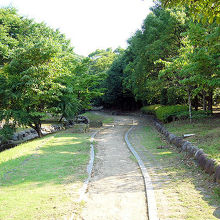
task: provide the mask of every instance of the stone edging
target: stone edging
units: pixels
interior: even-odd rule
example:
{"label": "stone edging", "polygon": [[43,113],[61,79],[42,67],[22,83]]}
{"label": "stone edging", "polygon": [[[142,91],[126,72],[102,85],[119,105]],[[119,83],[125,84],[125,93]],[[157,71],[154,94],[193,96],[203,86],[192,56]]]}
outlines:
{"label": "stone edging", "polygon": [[126,142],[129,149],[135,157],[141,170],[144,180],[146,197],[147,199],[147,204],[148,214],[149,220],[158,220],[157,210],[156,203],[153,186],[151,180],[151,179],[143,162],[139,156],[130,143],[128,139],[128,135],[135,126],[133,126],[126,132],[125,137],[125,142]]}
{"label": "stone edging", "polygon": [[[7,146],[11,146],[9,148],[13,147],[17,145],[27,141],[32,140],[38,137],[38,135],[36,131],[34,129],[30,128],[31,129],[26,129],[22,131],[18,132],[15,132],[10,140],[9,140],[4,143],[3,144],[0,139],[0,153],[3,150],[8,149]],[[41,130],[43,135],[51,134],[64,129],[64,126],[60,125],[56,124],[58,125],[53,125],[45,127],[42,127]],[[3,147],[6,146],[5,148]],[[1,148],[2,146],[2,150]]]}
{"label": "stone edging", "polygon": [[194,145],[190,142],[185,140],[183,140],[183,138],[177,136],[171,133],[160,123],[155,120],[154,121],[154,125],[159,132],[164,135],[167,141],[171,144],[175,146],[179,149],[180,149],[180,152],[185,152],[189,158],[194,158],[197,162],[200,168],[210,175],[213,175],[214,173],[214,181],[218,183],[220,183],[220,164],[216,164],[216,161],[212,159],[209,159],[207,155],[203,151],[203,149],[199,149],[198,147]]}
{"label": "stone edging", "polygon": [[87,169],[88,177],[84,182],[83,187],[81,189],[79,200],[80,203],[83,199],[84,201],[85,194],[87,190],[89,181],[90,181],[92,173],[94,162],[94,158],[95,156],[93,142],[94,142],[94,138],[99,131],[99,130],[97,131],[96,132],[92,134],[91,138],[90,142],[91,140],[90,149],[91,147],[90,152],[90,160],[88,166],[87,164]]}

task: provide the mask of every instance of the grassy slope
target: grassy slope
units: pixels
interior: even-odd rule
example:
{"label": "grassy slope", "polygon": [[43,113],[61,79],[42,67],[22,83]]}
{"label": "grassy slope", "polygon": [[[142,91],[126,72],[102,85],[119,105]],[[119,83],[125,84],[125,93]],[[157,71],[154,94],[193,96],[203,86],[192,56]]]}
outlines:
{"label": "grassy slope", "polygon": [[26,143],[20,145],[12,149],[0,153],[0,219],[63,219],[63,217],[69,217],[73,212],[77,213],[82,204],[77,203],[78,196],[78,191],[87,175],[86,168],[89,158],[89,136],[85,134],[74,134],[61,132],[61,133],[51,135]]}
{"label": "grassy slope", "polygon": [[191,124],[187,121],[178,121],[170,123],[165,125],[168,130],[172,133],[177,134],[175,135],[181,136],[184,134],[194,134],[196,135],[186,139],[198,146],[198,147],[203,149],[205,153],[206,153],[212,158],[216,159],[217,162],[220,163],[220,118],[216,119],[217,118],[211,118],[207,119],[201,119],[196,122],[191,123]]}
{"label": "grassy slope", "polygon": [[205,174],[194,165],[192,166],[193,162],[187,162],[184,157],[184,154],[180,154],[171,146],[164,149],[157,149],[158,146],[167,146],[167,143],[163,141],[156,130],[152,127],[148,125],[147,127],[141,127],[134,130],[129,138],[142,158],[150,173],[156,193],[160,219],[187,219],[198,220],[217,219],[213,214],[213,213],[220,203],[220,192],[215,184],[214,185],[209,176]]}

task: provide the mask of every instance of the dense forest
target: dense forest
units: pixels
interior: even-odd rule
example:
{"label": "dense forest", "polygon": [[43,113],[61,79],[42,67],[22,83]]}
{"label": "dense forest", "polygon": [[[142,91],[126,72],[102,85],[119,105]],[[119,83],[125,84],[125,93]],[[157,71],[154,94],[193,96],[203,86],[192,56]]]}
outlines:
{"label": "dense forest", "polygon": [[[168,105],[187,104],[197,110],[201,108],[205,111],[212,112],[212,106],[218,103],[220,97],[219,56],[219,39],[220,33],[219,18],[212,14],[207,13],[208,20],[193,20],[190,9],[178,5],[171,8],[165,8],[156,3],[144,21],[141,29],[128,39],[128,49],[117,48],[114,52],[111,48],[104,50],[97,49],[87,57],[83,57],[76,54],[68,39],[58,30],[54,30],[43,23],[38,23],[33,20],[18,15],[14,8],[0,8],[0,121],[5,120],[5,129],[12,129],[17,125],[29,126],[35,129],[41,137],[41,121],[46,114],[59,115],[68,119],[93,105],[97,106],[102,105],[108,108],[115,108],[123,110],[135,110],[142,106],[155,104]],[[9,123],[13,119],[13,123]]]}
{"label": "dense forest", "polygon": [[219,26],[215,21],[211,23],[200,23],[191,19],[188,11],[184,8],[163,9],[159,4],[151,9],[152,11],[145,19],[141,29],[136,32],[128,41],[129,45],[128,48],[117,55],[107,72],[107,77],[103,84],[107,91],[102,98],[103,104],[107,106],[111,105],[123,107],[125,103],[130,103],[132,99],[140,102],[145,105],[154,104],[172,105],[179,104],[187,104],[189,100],[197,111],[199,106],[206,110],[212,111],[213,104],[218,102],[220,93],[219,86],[220,86],[219,69],[219,38],[220,30]]}

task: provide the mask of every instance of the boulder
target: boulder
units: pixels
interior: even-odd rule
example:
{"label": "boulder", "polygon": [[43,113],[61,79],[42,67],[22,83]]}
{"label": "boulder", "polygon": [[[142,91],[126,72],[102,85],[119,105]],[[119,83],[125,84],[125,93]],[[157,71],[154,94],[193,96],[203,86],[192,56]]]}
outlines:
{"label": "boulder", "polygon": [[199,150],[198,147],[197,147],[193,145],[192,144],[188,150],[188,154],[190,157],[194,157],[195,153]]}
{"label": "boulder", "polygon": [[169,143],[173,144],[172,143],[173,141],[176,136],[174,134],[170,133],[168,137],[167,136]]}
{"label": "boulder", "polygon": [[181,150],[186,152],[187,151],[187,147],[188,147],[192,144],[190,142],[186,141],[185,141],[181,148]]}
{"label": "boulder", "polygon": [[205,167],[206,163],[207,163],[208,159],[206,154],[200,154],[197,158],[198,163],[202,170],[203,169],[204,171]]}
{"label": "boulder", "polygon": [[198,149],[200,150],[196,151],[195,156],[196,161],[200,155],[203,154],[204,154],[204,153],[203,149]]}
{"label": "boulder", "polygon": [[215,170],[214,179],[214,181],[220,184],[220,165],[218,165]]}
{"label": "boulder", "polygon": [[80,124],[89,124],[90,121],[89,120],[86,116],[78,115],[75,120],[75,123]]}
{"label": "boulder", "polygon": [[215,160],[210,159],[209,158],[206,162],[204,170],[206,170],[204,171],[210,175],[212,175],[214,173],[215,169]]}

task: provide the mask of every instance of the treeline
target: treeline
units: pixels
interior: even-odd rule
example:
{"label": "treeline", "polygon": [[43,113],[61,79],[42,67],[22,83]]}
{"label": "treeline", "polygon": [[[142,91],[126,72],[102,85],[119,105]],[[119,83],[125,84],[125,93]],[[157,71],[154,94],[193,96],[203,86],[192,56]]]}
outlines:
{"label": "treeline", "polygon": [[103,77],[100,71],[91,73],[90,69],[91,59],[78,56],[70,45],[70,41],[66,39],[65,35],[56,30],[52,29],[43,23],[38,23],[33,20],[19,16],[14,8],[1,8],[0,11],[0,121],[4,120],[5,124],[3,131],[9,132],[19,125],[29,126],[35,129],[41,137],[41,123],[46,114],[59,115],[66,118],[72,118],[82,110],[90,107],[91,100],[95,97],[101,95],[100,89],[96,86]]}
{"label": "treeline", "polygon": [[205,110],[212,111],[212,107],[215,102],[219,101],[220,95],[220,89],[219,56],[220,48],[219,44],[220,28],[214,19],[211,23],[205,22],[201,23],[197,21],[193,21],[187,9],[181,8],[164,9],[158,4],[153,7],[150,14],[146,18],[143,23],[142,28],[135,33],[128,41],[129,47],[117,55],[107,72],[107,76],[103,84],[106,91],[104,95],[101,99],[102,104],[109,107],[115,107],[129,109],[131,105],[141,105],[160,104],[164,105],[187,104],[192,105],[196,111],[200,106]]}

